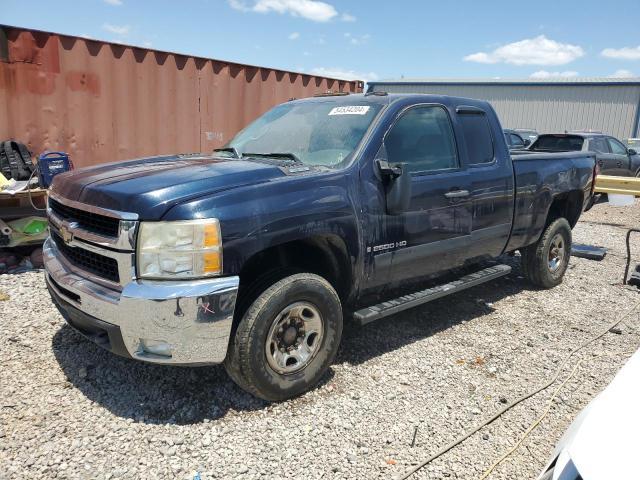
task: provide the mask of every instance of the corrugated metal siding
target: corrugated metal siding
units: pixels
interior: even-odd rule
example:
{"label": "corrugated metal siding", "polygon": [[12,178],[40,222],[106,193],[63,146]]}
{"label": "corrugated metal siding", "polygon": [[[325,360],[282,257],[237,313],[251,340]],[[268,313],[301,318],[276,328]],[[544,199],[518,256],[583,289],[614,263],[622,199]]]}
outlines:
{"label": "corrugated metal siding", "polygon": [[591,129],[601,131],[620,138],[627,138],[640,134],[633,129],[638,127],[637,123],[640,100],[640,85],[564,85],[560,84],[532,85],[514,85],[496,84],[476,85],[452,84],[448,85],[423,83],[373,84],[373,91],[386,91],[392,93],[424,93],[459,96],[489,101],[496,110],[505,128],[533,128],[540,132],[562,132],[566,130]]}
{"label": "corrugated metal siding", "polygon": [[326,90],[358,92],[360,83],[231,63],[30,30],[5,27],[0,29],[0,139],[15,138],[27,144],[32,151],[61,150],[69,152],[77,167],[142,156],[166,153],[209,151],[222,145],[242,127],[273,106],[293,98],[307,97]]}

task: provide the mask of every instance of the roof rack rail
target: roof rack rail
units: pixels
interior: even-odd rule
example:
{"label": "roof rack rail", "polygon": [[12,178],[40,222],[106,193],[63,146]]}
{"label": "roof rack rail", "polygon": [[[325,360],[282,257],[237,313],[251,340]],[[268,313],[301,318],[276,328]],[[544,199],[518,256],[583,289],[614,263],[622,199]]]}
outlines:
{"label": "roof rack rail", "polygon": [[329,90],[325,91],[327,92],[323,92],[315,94],[314,93],[314,97],[319,97],[338,96],[344,96],[349,95],[349,92],[342,92],[340,91],[336,92]]}

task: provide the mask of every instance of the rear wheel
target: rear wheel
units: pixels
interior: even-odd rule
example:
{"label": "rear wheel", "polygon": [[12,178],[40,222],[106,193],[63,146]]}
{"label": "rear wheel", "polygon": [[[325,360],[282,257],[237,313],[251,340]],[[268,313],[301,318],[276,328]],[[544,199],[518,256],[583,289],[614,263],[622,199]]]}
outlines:
{"label": "rear wheel", "polygon": [[335,358],[342,332],[342,311],[339,297],[331,285],[323,278],[313,274],[301,273],[286,277],[267,288],[253,301],[244,314],[235,332],[225,364],[228,373],[241,388],[265,400],[278,401],[294,397],[310,389],[316,385]]}
{"label": "rear wheel", "polygon": [[544,288],[551,288],[560,284],[568,266],[571,252],[572,236],[571,227],[566,219],[561,218],[554,221],[547,226],[538,242],[521,250],[523,273],[528,280],[535,285]]}

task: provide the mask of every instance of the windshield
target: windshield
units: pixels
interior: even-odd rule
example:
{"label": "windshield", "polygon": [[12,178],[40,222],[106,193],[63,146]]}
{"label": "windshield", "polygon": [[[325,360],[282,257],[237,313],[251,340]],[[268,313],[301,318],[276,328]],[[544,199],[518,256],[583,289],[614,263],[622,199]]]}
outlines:
{"label": "windshield", "polygon": [[245,156],[250,157],[252,153],[264,156],[272,155],[276,158],[289,158],[311,166],[323,166],[331,168],[338,168],[346,165],[351,159],[353,153],[382,106],[383,105],[355,101],[347,104],[328,101],[326,102],[307,102],[282,104],[267,112],[240,132],[223,148],[228,151],[219,152],[225,156]]}
{"label": "windshield", "polygon": [[581,151],[584,141],[583,137],[568,135],[542,135],[535,141],[530,150],[535,151],[557,152],[568,151]]}

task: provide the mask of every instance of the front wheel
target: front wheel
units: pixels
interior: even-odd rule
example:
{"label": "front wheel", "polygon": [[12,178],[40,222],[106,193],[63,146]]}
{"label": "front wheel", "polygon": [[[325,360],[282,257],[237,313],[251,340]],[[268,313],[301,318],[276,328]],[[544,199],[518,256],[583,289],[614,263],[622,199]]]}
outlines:
{"label": "front wheel", "polygon": [[568,267],[571,252],[572,238],[571,228],[567,220],[560,217],[547,226],[538,242],[521,250],[523,272],[526,278],[536,286],[548,289],[560,284]]}
{"label": "front wheel", "polygon": [[323,278],[313,274],[303,273],[289,276],[275,283],[260,294],[247,310],[237,327],[225,363],[226,370],[234,381],[242,388],[252,394],[269,401],[280,401],[294,397],[314,387],[320,380],[334,359],[341,339],[343,321],[340,300],[332,286]]}

